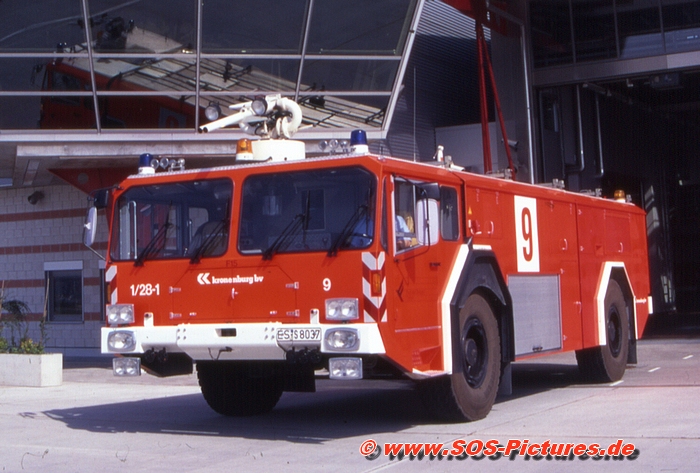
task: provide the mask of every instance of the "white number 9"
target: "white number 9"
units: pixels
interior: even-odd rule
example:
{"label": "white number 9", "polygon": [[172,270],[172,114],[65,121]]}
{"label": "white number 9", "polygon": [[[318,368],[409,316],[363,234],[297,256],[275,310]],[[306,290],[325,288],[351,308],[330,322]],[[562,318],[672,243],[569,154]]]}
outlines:
{"label": "white number 9", "polygon": [[330,291],[331,287],[331,282],[330,278],[327,278],[323,279],[323,288],[326,292]]}

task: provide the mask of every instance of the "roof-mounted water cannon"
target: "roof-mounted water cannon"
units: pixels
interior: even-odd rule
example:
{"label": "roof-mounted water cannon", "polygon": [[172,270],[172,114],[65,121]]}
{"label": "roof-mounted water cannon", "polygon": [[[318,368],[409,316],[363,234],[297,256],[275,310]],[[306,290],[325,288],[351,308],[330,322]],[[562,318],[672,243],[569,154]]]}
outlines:
{"label": "roof-mounted water cannon", "polygon": [[[231,115],[218,119],[200,127],[200,132],[208,132],[229,126],[236,125],[244,132],[248,134],[261,137],[261,140],[254,141],[246,140],[239,143],[239,147],[243,145],[243,150],[237,150],[236,161],[248,162],[297,160],[305,158],[305,147],[303,142],[289,139],[298,131],[302,121],[302,112],[300,106],[292,100],[276,95],[269,95],[254,100],[229,106],[229,109],[237,111]],[[212,111],[211,115],[207,112],[208,117],[215,116],[215,104],[210,104]]]}
{"label": "roof-mounted water cannon", "polygon": [[[243,130],[245,125],[249,125],[252,123],[258,123],[267,119],[256,113],[256,110],[260,110],[260,106],[252,107],[254,101],[250,101],[229,106],[230,109],[238,111],[234,114],[222,117],[199,127],[199,131],[205,133],[229,126],[238,124]],[[211,104],[205,111],[205,115],[210,119],[220,114],[220,107],[216,104]]]}
{"label": "roof-mounted water cannon", "polygon": [[[237,112],[215,120],[205,125],[200,126],[199,131],[205,133],[229,126],[236,125],[243,131],[248,134],[275,139],[281,138],[288,139],[294,135],[301,125],[302,117],[301,109],[297,103],[292,100],[276,95],[269,95],[264,98],[260,97],[250,101],[229,106],[228,108]],[[206,112],[207,118],[216,117],[218,104],[210,104]]]}

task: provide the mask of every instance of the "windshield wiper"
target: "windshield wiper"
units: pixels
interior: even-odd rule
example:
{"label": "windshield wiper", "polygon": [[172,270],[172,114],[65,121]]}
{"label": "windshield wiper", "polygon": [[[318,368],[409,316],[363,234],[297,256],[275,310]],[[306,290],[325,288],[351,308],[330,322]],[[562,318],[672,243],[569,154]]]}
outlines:
{"label": "windshield wiper", "polygon": [[278,252],[287,248],[291,242],[291,240],[298,232],[300,228],[303,229],[302,243],[306,244],[306,232],[308,229],[310,217],[310,194],[307,192],[306,200],[304,206],[304,212],[296,215],[294,217],[290,223],[280,234],[275,240],[263,253],[263,260],[270,260]]}
{"label": "windshield wiper", "polygon": [[166,221],[158,230],[158,231],[151,241],[145,246],[135,260],[134,265],[137,266],[142,266],[145,260],[146,260],[152,255],[159,253],[163,248],[165,244],[167,231],[172,225],[169,222],[167,218]]}
{"label": "windshield wiper", "polygon": [[327,253],[328,256],[336,256],[340,247],[345,245],[345,241],[355,228],[358,223],[367,213],[369,209],[368,205],[363,203],[357,207],[355,211],[343,228],[338,236],[333,242]]}
{"label": "windshield wiper", "polygon": [[296,215],[288,225],[275,240],[263,253],[263,260],[270,260],[278,251],[286,249],[291,242],[291,240],[298,232],[300,228],[305,228],[307,218],[305,214],[301,213]]}
{"label": "windshield wiper", "polygon": [[225,237],[226,232],[222,232],[228,225],[228,219],[223,219],[217,223],[215,227],[203,238],[200,245],[196,248],[191,257],[190,263],[199,263],[202,256],[206,254],[209,250],[219,243],[219,239]]}

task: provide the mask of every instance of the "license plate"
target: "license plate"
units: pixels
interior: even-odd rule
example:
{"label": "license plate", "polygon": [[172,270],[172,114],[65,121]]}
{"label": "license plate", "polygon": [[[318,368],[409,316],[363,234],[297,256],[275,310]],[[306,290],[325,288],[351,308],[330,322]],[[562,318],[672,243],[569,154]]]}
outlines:
{"label": "license plate", "polygon": [[316,342],[320,342],[321,338],[321,328],[279,328],[277,331],[277,342],[303,342],[307,341]]}

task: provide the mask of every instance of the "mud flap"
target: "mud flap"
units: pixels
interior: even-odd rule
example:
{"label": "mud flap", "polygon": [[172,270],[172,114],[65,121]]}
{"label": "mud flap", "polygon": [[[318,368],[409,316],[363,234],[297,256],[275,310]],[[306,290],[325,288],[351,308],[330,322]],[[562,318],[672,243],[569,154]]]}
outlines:
{"label": "mud flap", "polygon": [[183,353],[167,353],[163,352],[158,354],[149,353],[141,357],[141,363],[143,368],[150,374],[160,377],[167,377],[181,375],[193,374],[193,361],[189,356]]}
{"label": "mud flap", "polygon": [[283,390],[286,392],[315,392],[315,377],[314,366],[310,364],[287,363],[284,367],[284,385]]}
{"label": "mud flap", "polygon": [[629,347],[627,361],[628,364],[636,364],[638,363],[637,356],[637,340],[634,338],[630,338],[629,343]]}
{"label": "mud flap", "polygon": [[500,381],[497,396],[508,396],[512,395],[512,364],[509,362],[502,367]]}

